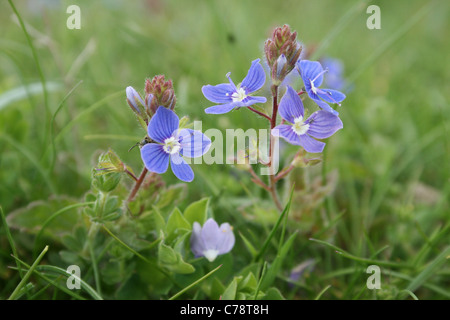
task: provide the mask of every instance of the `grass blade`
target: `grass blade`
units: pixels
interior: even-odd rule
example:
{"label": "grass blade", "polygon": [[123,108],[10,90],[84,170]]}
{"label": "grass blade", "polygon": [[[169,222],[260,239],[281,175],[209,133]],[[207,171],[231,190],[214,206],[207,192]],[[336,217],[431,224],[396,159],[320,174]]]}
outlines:
{"label": "grass blade", "polygon": [[[6,235],[10,245],[12,252],[12,253],[14,256],[18,256],[16,248],[9,228],[6,221],[6,217],[4,214],[3,209],[0,205],[0,214],[3,227],[4,225]],[[21,278],[23,279],[23,276],[21,268],[19,263],[16,261],[20,277]]]}
{"label": "grass blade", "polygon": [[259,261],[267,249],[270,242],[278,228],[281,222],[287,213],[289,212],[293,194],[294,188],[292,187],[288,203],[287,204],[282,212],[279,217],[276,223],[272,229],[269,235],[262,246],[260,251],[259,252],[255,257],[253,262]]}
{"label": "grass blade", "polygon": [[42,259],[48,250],[48,246],[45,246],[45,247],[41,253],[32,265],[13,292],[8,299],[9,300],[15,300],[18,296],[19,293],[21,289],[26,283],[26,282]]}
{"label": "grass blade", "polygon": [[210,276],[218,270],[223,265],[220,265],[202,277],[186,287],[171,297],[170,296],[169,300],[173,300],[180,296],[182,294],[198,284]]}

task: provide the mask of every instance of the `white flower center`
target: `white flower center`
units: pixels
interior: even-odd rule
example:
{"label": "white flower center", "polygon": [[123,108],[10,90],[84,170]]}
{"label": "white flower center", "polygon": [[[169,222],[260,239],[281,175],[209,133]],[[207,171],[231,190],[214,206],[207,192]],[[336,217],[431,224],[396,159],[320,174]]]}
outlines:
{"label": "white flower center", "polygon": [[309,124],[305,124],[302,116],[301,116],[294,119],[294,122],[292,126],[292,130],[298,135],[302,135],[306,133],[309,129]]}
{"label": "white flower center", "polygon": [[203,251],[203,253],[205,258],[207,258],[210,262],[214,261],[217,256],[218,256],[219,252],[218,250],[210,249]]}
{"label": "white flower center", "polygon": [[170,154],[174,154],[179,152],[181,148],[181,146],[178,140],[174,137],[171,137],[164,140],[163,150],[167,153]]}
{"label": "white flower center", "polygon": [[235,92],[231,95],[233,102],[240,102],[246,98],[247,96],[244,88],[240,88]]}
{"label": "white flower center", "polygon": [[317,94],[317,89],[314,85],[314,82],[312,80],[308,80],[310,81],[311,89],[314,94]]}

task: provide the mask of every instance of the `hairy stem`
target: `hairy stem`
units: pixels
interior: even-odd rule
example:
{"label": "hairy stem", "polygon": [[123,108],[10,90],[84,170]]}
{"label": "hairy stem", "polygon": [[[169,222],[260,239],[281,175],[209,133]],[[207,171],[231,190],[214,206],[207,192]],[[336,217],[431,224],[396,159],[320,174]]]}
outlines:
{"label": "hairy stem", "polygon": [[131,192],[127,200],[127,202],[132,202],[137,193],[148,171],[146,167],[144,167]]}
{"label": "hairy stem", "polygon": [[261,116],[262,116],[268,120],[271,121],[271,117],[270,117],[264,113],[257,110],[251,107],[248,107],[249,110]]}

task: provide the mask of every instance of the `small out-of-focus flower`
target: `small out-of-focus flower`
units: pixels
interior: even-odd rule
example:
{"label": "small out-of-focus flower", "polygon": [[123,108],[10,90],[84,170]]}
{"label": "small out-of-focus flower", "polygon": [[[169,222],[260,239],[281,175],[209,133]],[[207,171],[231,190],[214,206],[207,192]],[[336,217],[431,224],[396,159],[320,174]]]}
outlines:
{"label": "small out-of-focus flower", "polygon": [[309,259],[304,262],[298,265],[292,269],[290,275],[289,274],[289,278],[292,282],[296,282],[300,280],[300,279],[306,271],[313,269],[315,262],[315,260],[313,259]]}
{"label": "small out-of-focus flower", "polygon": [[326,102],[332,103],[336,103],[340,106],[340,102],[344,100],[346,96],[342,93],[336,90],[330,89],[323,89],[319,88],[323,81],[323,74],[327,72],[327,69],[324,70],[322,66],[318,61],[301,60],[297,63],[300,73],[300,75],[304,83],[305,88],[310,98],[316,102],[320,108],[333,114],[338,115],[339,113],[328,105]]}
{"label": "small out-of-focus flower", "polygon": [[141,157],[147,169],[152,172],[160,174],[166,172],[170,161],[172,170],[176,177],[182,181],[189,182],[193,180],[194,174],[188,163],[184,160],[182,156],[193,158],[199,157],[207,152],[211,144],[211,140],[199,131],[195,131],[191,129],[179,129],[179,118],[173,111],[162,106],[160,106],[150,121],[147,129],[149,138],[154,142],[144,144],[141,148]]}
{"label": "small out-of-focus flower", "polygon": [[342,61],[338,59],[334,58],[328,57],[321,59],[321,63],[324,69],[328,69],[328,73],[326,78],[324,82],[328,88],[337,90],[341,90],[345,87],[346,83],[344,76],[344,67]]}
{"label": "small out-of-focus flower", "polygon": [[291,87],[287,85],[287,90],[280,103],[279,107],[279,111],[282,118],[291,124],[281,124],[272,129],[272,135],[284,138],[290,144],[302,146],[307,152],[314,153],[319,153],[323,151],[325,143],[314,139],[314,138],[321,139],[327,138],[343,127],[342,122],[338,116],[326,111],[320,110],[313,113],[308,119],[304,120],[304,109],[302,101],[295,90]]}
{"label": "small out-of-focus flower", "polygon": [[202,91],[205,97],[212,102],[221,104],[214,106],[205,109],[205,112],[209,114],[224,114],[236,108],[244,107],[248,107],[257,103],[264,103],[268,100],[264,97],[254,96],[250,96],[250,94],[260,89],[265,84],[265,75],[264,70],[260,63],[260,59],[256,59],[252,63],[250,68],[246,76],[240,85],[236,86],[230,77],[230,72],[226,76],[230,82],[216,85],[206,85],[202,87]]}
{"label": "small out-of-focus flower", "polygon": [[193,229],[190,240],[191,248],[192,251],[196,257],[204,257],[211,262],[215,260],[218,255],[226,254],[233,248],[235,241],[233,230],[229,223],[224,223],[219,226],[214,219],[210,218],[205,223],[202,228],[198,222],[194,222]]}

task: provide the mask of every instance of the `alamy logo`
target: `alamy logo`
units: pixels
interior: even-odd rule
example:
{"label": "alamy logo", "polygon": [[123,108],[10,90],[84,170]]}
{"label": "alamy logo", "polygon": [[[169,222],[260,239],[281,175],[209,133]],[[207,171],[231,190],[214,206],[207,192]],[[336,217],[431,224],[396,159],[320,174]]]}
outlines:
{"label": "alamy logo", "polygon": [[66,13],[71,14],[67,19],[66,24],[67,28],[71,30],[74,29],[81,29],[81,11],[79,6],[75,5],[71,5],[67,7]]}
{"label": "alamy logo", "polygon": [[69,276],[66,282],[67,288],[71,290],[75,289],[79,289],[81,288],[80,284],[81,284],[80,274],[81,276],[80,267],[76,265],[71,265],[67,268],[66,272],[69,274],[71,274],[71,276]]}
{"label": "alamy logo", "polygon": [[368,277],[366,284],[368,289],[372,290],[375,289],[381,289],[381,274],[380,267],[376,265],[370,265],[366,270],[367,275],[368,274],[372,274],[372,275]]}
{"label": "alamy logo", "polygon": [[372,15],[368,17],[368,18],[366,22],[367,28],[371,30],[376,29],[381,29],[381,14],[380,7],[376,5],[371,5],[367,8],[366,13]]}

